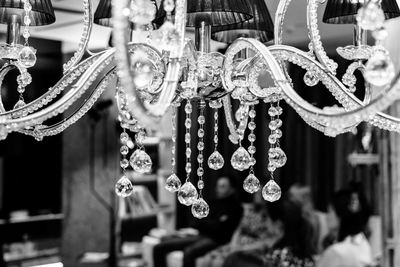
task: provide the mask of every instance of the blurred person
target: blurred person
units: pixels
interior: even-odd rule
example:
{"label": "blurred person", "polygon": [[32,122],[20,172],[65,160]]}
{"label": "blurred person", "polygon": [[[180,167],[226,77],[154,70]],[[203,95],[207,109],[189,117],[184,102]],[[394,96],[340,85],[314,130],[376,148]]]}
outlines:
{"label": "blurred person", "polygon": [[201,256],[221,245],[228,243],[239,224],[242,217],[243,210],[241,204],[236,195],[235,184],[232,178],[225,176],[218,178],[215,191],[216,195],[215,199],[209,201],[210,211],[209,215],[205,218],[200,220],[196,220],[192,226],[199,231],[199,236],[186,238],[175,238],[162,242],[154,247],[153,254],[153,258],[155,267],[166,267],[166,255],[170,252],[177,250],[183,250],[184,254],[183,267],[194,267],[196,258]]}
{"label": "blurred person", "polygon": [[328,221],[332,233],[330,238],[335,242],[327,248],[319,260],[317,266],[320,267],[365,267],[373,265],[373,261],[371,247],[367,239],[366,234],[368,221],[370,214],[370,209],[365,197],[360,190],[353,188],[339,191],[334,194],[331,205],[329,206]]}

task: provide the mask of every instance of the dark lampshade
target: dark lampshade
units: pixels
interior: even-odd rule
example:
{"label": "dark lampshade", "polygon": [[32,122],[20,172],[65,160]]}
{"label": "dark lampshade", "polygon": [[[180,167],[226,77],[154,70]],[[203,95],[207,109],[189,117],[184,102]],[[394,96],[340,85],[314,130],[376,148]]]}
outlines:
{"label": "dark lampshade", "polygon": [[262,42],[267,42],[273,39],[274,35],[274,26],[268,9],[266,5],[264,0],[248,0],[251,6],[251,13],[253,18],[247,21],[235,24],[221,26],[217,26],[212,28],[212,39],[221,42],[227,43],[231,43],[235,40],[240,37],[246,37],[253,38],[257,39]]}
{"label": "dark lampshade", "polygon": [[[328,0],[327,3],[323,18],[323,22],[327,23],[336,24],[357,24],[356,17],[359,8],[363,5],[364,1],[360,0]],[[400,11],[398,6],[395,0],[381,0],[381,6],[383,11],[386,19],[389,19],[397,17],[400,15]]]}
{"label": "dark lampshade", "polygon": [[[98,24],[103,26],[112,27],[112,20],[111,1],[113,0],[100,0],[94,15],[94,23]],[[151,0],[154,4],[157,7],[155,0]],[[130,26],[133,27],[133,25]]]}
{"label": "dark lampshade", "polygon": [[[32,7],[32,11],[30,12],[31,26],[38,26],[51,24],[55,22],[55,16],[53,7],[50,0],[30,0]],[[11,19],[11,15],[16,15],[20,17],[22,22],[24,14],[24,6],[22,0],[0,0],[0,24],[7,24]]]}
{"label": "dark lampshade", "polygon": [[[251,8],[249,4],[248,0],[187,0],[187,21],[186,26],[190,27],[194,27],[198,25],[202,21],[206,21],[209,25],[214,26],[228,25],[243,22],[252,18],[251,12]],[[158,19],[154,22],[160,26],[164,20],[166,15],[165,11],[163,7],[164,0],[161,3],[161,5],[157,17]]]}

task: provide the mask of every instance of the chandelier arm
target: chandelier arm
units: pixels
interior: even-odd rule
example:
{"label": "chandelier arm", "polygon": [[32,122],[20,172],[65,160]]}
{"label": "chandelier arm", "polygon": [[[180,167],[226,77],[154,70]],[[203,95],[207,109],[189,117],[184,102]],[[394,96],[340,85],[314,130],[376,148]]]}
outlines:
{"label": "chandelier arm", "polygon": [[92,31],[94,20],[93,11],[92,13],[93,7],[93,5],[92,0],[83,0],[84,16],[83,25],[83,29],[81,37],[79,42],[78,49],[70,59],[68,62],[63,65],[64,73],[66,73],[69,71],[80,62],[85,52],[86,51],[90,51],[87,49]]}
{"label": "chandelier arm", "polygon": [[128,53],[127,44],[129,40],[128,33],[128,18],[127,13],[129,0],[113,0],[112,4],[114,31],[113,35],[115,42],[118,73],[122,86],[127,92],[131,92],[134,96],[133,103],[130,107],[142,126],[153,128],[157,124],[161,116],[164,115],[174,98],[179,79],[181,62],[185,41],[184,36],[186,16],[186,0],[177,0],[175,11],[175,27],[180,37],[179,45],[174,50],[170,52],[170,59],[161,92],[158,100],[154,103],[145,103],[141,98],[134,81],[135,76],[139,74],[130,71],[131,61]]}
{"label": "chandelier arm", "polygon": [[[0,71],[0,93],[1,91],[1,87],[5,76],[7,75],[9,71],[15,68],[17,66],[10,64],[5,64]],[[5,113],[6,111],[3,104],[2,97],[1,93],[0,94],[0,113]]]}
{"label": "chandelier arm", "polygon": [[[0,114],[0,120],[3,119],[10,118],[21,117],[34,112],[41,108],[49,103],[69,86],[92,64],[106,51],[103,51],[91,57],[84,60],[74,67],[65,75],[52,87],[45,93],[38,98],[28,103],[24,106],[18,109],[10,110]],[[2,80],[0,80],[0,88],[1,84]]]}
{"label": "chandelier arm", "polygon": [[88,89],[98,76],[105,68],[110,66],[114,57],[115,49],[109,49],[100,56],[88,69],[72,87],[71,89],[58,100],[49,106],[36,112],[20,118],[4,119],[0,119],[0,127],[4,126],[7,127],[8,131],[15,131],[27,127],[31,127],[42,123],[46,120],[62,113],[78,99],[82,96],[84,92]]}
{"label": "chandelier arm", "polygon": [[93,91],[87,99],[85,99],[81,106],[74,112],[66,118],[63,118],[63,120],[52,125],[45,126],[41,127],[37,127],[33,130],[29,130],[23,129],[18,132],[35,137],[37,139],[41,139],[46,136],[53,136],[58,134],[62,132],[75,123],[91,109],[94,104],[100,97],[103,93],[109,84],[116,76],[115,70],[115,66],[110,70],[108,72],[95,87]]}
{"label": "chandelier arm", "polygon": [[313,51],[320,63],[330,72],[334,75],[336,74],[336,70],[338,65],[335,61],[329,58],[322,44],[321,39],[319,32],[318,25],[318,15],[317,13],[318,5],[324,1],[322,0],[308,0],[307,9],[307,26],[313,49]]}

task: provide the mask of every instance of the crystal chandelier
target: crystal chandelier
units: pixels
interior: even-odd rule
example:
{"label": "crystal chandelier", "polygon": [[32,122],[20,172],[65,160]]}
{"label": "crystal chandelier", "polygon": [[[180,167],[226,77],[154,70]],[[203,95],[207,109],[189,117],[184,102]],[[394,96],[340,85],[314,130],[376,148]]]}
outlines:
{"label": "crystal chandelier", "polygon": [[[394,0],[328,0],[323,20],[327,23],[355,23],[355,36],[353,45],[337,48],[338,55],[352,62],[343,77],[336,77],[338,64],[329,58],[322,44],[319,32],[317,10],[322,1],[307,0],[307,26],[309,38],[309,52],[282,44],[286,13],[291,0],[280,0],[273,24],[264,0],[203,0],[199,1],[164,0],[158,10],[154,0],[125,0],[101,1],[95,14],[90,0],[83,0],[84,12],[83,32],[77,52],[64,66],[64,76],[42,96],[29,103],[24,103],[23,92],[31,80],[27,69],[33,66],[36,60],[35,51],[28,43],[30,26],[39,25],[39,21],[55,19],[52,13],[39,16],[29,0],[22,0],[14,8],[24,9],[23,17],[0,15],[0,21],[8,24],[9,42],[2,46],[2,58],[8,60],[0,71],[0,81],[15,66],[21,73],[17,80],[21,97],[12,110],[5,110],[0,100],[0,138],[4,140],[11,131],[34,136],[37,140],[60,133],[82,117],[98,99],[106,88],[114,88],[123,132],[120,137],[123,175],[116,185],[116,193],[125,198],[133,192],[133,186],[125,170],[130,167],[138,173],[150,172],[152,162],[143,145],[147,129],[154,128],[168,109],[172,109],[173,130],[172,139],[172,174],[166,181],[166,190],[177,193],[179,203],[191,207],[194,217],[203,218],[209,214],[209,207],[202,194],[204,169],[220,170],[228,161],[237,171],[249,171],[242,188],[250,194],[261,190],[266,201],[277,201],[281,195],[280,186],[274,181],[274,172],[285,165],[287,159],[279,141],[282,136],[282,108],[279,102],[284,101],[296,111],[307,124],[329,136],[333,136],[350,131],[364,120],[382,129],[400,132],[400,119],[381,112],[399,98],[399,78],[383,44],[387,34],[383,21],[400,15],[399,8]],[[256,163],[255,152],[256,106],[262,101],[269,104],[268,115],[268,162],[265,169],[270,179],[263,187],[252,169]],[[335,98],[340,106],[318,108],[300,97],[293,88],[293,82],[288,73],[287,63],[295,64],[306,70],[303,82],[310,87],[322,83]],[[94,20],[100,24],[113,27],[114,47],[82,59],[88,45]],[[185,106],[185,133],[186,177],[177,177],[175,169],[176,115],[179,105]],[[238,147],[229,160],[225,159],[218,150],[219,109],[223,109],[229,132],[229,140]],[[214,122],[213,153],[204,155],[205,122]],[[361,100],[355,96],[355,71],[360,71],[365,77],[365,97]],[[225,53],[210,52],[210,38],[230,44]],[[258,80],[266,71],[274,83],[265,89],[260,86]],[[45,123],[49,119],[68,110],[70,115],[52,126]],[[191,159],[193,142],[197,142],[197,170],[193,171]],[[195,43],[185,37],[185,26],[195,27]],[[19,45],[17,36],[22,21],[24,45]],[[371,31],[375,44],[367,45],[366,31]],[[236,112],[232,110],[231,99],[239,100],[240,105]],[[207,105],[214,110],[212,119],[205,115]],[[146,37],[144,42],[134,42],[138,32]],[[190,134],[193,123],[198,125],[197,137]],[[191,114],[195,108],[199,110],[197,121],[192,121]],[[197,183],[192,183],[191,176],[192,171],[198,178]],[[241,144],[246,136],[250,144],[247,148]],[[135,132],[135,144],[130,138],[128,131]],[[69,111],[76,102],[81,103],[78,109]],[[268,46],[263,43],[273,39],[275,44]],[[128,160],[129,150],[136,148]],[[116,76],[117,84],[109,86]]]}

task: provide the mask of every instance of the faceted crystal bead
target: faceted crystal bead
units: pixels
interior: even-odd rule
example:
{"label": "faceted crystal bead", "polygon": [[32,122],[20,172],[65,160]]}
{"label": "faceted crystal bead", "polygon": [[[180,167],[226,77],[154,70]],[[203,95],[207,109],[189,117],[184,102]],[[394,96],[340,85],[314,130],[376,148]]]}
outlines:
{"label": "faceted crystal bead", "polygon": [[243,183],[243,189],[247,192],[252,194],[256,192],[260,189],[260,182],[257,177],[253,174],[251,172],[246,178]]}
{"label": "faceted crystal bead", "polygon": [[198,137],[202,138],[203,136],[204,138],[205,131],[204,133],[204,129],[199,129],[198,132]]}
{"label": "faceted crystal bead", "polygon": [[31,47],[26,46],[19,52],[18,61],[23,67],[28,68],[29,68],[35,65],[36,61],[36,57],[35,53],[32,49]]}
{"label": "faceted crystal bead", "polygon": [[249,111],[249,117],[251,118],[255,118],[256,116],[256,111],[252,109],[252,110]]}
{"label": "faceted crystal bead", "polygon": [[191,168],[191,163],[189,162],[187,163],[186,164],[185,169],[186,173],[190,173],[192,169]]}
{"label": "faceted crystal bead", "polygon": [[129,165],[129,161],[126,159],[124,159],[120,161],[120,164],[121,168],[126,169]]}
{"label": "faceted crystal bead", "polygon": [[136,134],[135,139],[137,143],[142,144],[144,141],[146,137],[146,135],[145,131],[140,131]]}
{"label": "faceted crystal bead", "polygon": [[250,142],[254,142],[256,139],[256,135],[254,133],[250,133],[252,134],[249,134],[248,139]]}
{"label": "faceted crystal bead", "polygon": [[185,184],[180,187],[178,194],[178,199],[181,204],[188,206],[192,205],[197,199],[198,197],[198,193],[196,189],[192,183],[190,182],[186,182]]}
{"label": "faceted crystal bead", "polygon": [[249,122],[248,126],[249,130],[253,130],[252,131],[256,129],[256,123],[252,121],[250,122]]}
{"label": "faceted crystal bead", "polygon": [[308,71],[307,70],[306,74],[305,74],[303,79],[306,85],[310,87],[315,86],[317,83],[318,85],[319,80],[315,74],[314,72]]}
{"label": "faceted crystal bead", "polygon": [[165,11],[168,12],[172,12],[175,6],[174,1],[175,0],[166,0],[165,2],[164,0],[163,6]]}
{"label": "faceted crystal bead", "polygon": [[235,117],[238,122],[244,120],[248,115],[248,107],[244,105],[241,105],[238,109],[235,114]]}
{"label": "faceted crystal bead", "polygon": [[185,126],[186,128],[190,128],[191,126],[191,119],[189,118],[188,117],[185,121]]}
{"label": "faceted crystal bead", "polygon": [[191,140],[191,134],[190,133],[186,133],[185,136],[185,143],[189,144]]}
{"label": "faceted crystal bead", "polygon": [[125,143],[129,140],[129,136],[126,132],[122,132],[120,136],[120,139],[121,143]]}
{"label": "faceted crystal bead", "polygon": [[197,159],[197,160],[199,163],[204,161],[204,157],[203,154],[198,154]]}
{"label": "faceted crystal bead", "polygon": [[204,181],[203,180],[199,180],[197,184],[198,189],[202,190],[203,188],[204,190]]}
{"label": "faceted crystal bead", "polygon": [[272,173],[273,172],[276,170],[276,167],[273,161],[272,163],[271,160],[268,164],[268,168],[267,166],[268,171]]}
{"label": "faceted crystal bead", "polygon": [[248,152],[251,154],[255,154],[256,151],[256,147],[252,145],[250,147],[249,145]]}
{"label": "faceted crystal bead", "polygon": [[365,30],[374,30],[382,27],[384,23],[385,19],[385,16],[383,11],[375,1],[371,1],[366,5],[365,5],[358,10],[357,16],[356,18],[359,26]]}
{"label": "faceted crystal bead", "polygon": [[277,115],[282,115],[283,111],[282,107],[278,106],[277,105],[276,109],[278,113]]}
{"label": "faceted crystal bead", "polygon": [[214,109],[217,109],[222,107],[222,102],[219,100],[212,100],[209,102],[209,106]]}
{"label": "faceted crystal bead", "polygon": [[210,209],[209,206],[203,198],[198,198],[200,199],[196,200],[194,204],[192,205],[191,210],[194,217],[200,219],[207,217]]}
{"label": "faceted crystal bead", "polygon": [[279,147],[275,148],[271,148],[269,154],[269,159],[271,163],[272,161],[274,165],[278,168],[282,167],[286,164],[287,160],[286,153],[285,155],[284,151]]}
{"label": "faceted crystal bead", "polygon": [[132,167],[134,170],[135,171],[139,173],[147,173],[151,171],[152,165],[152,161],[150,157],[145,151],[138,149],[131,155],[130,159],[130,163]]}
{"label": "faceted crystal bead", "polygon": [[281,196],[281,189],[277,183],[272,179],[264,186],[264,187],[262,190],[262,194],[263,198],[267,201],[272,202],[279,200]]}
{"label": "faceted crystal bead", "polygon": [[222,155],[217,151],[214,151],[210,156],[208,159],[208,165],[210,169],[217,170],[221,169],[224,165],[224,159]]}
{"label": "faceted crystal bead", "polygon": [[239,147],[233,154],[231,158],[231,164],[234,169],[241,171],[248,169],[250,166],[250,156],[248,152],[245,148],[241,147]]}
{"label": "faceted crystal bead", "polygon": [[394,66],[391,60],[385,52],[377,50],[374,54],[368,61],[366,65],[365,72],[364,76],[367,82],[377,86],[383,86],[391,82],[395,75],[395,71]]}
{"label": "faceted crystal bead", "polygon": [[154,19],[156,12],[156,6],[151,2],[153,1],[141,0],[133,0],[135,1],[131,1],[131,6],[130,11],[131,9],[130,19],[133,23],[137,24],[144,25],[150,24],[153,19]]}
{"label": "faceted crystal bead", "polygon": [[192,113],[192,105],[189,103],[185,105],[185,113]]}
{"label": "faceted crystal bead", "polygon": [[201,167],[200,166],[197,170],[197,174],[199,177],[204,175],[204,169]]}
{"label": "faceted crystal bead", "polygon": [[165,185],[165,189],[170,192],[172,193],[177,191],[179,190],[181,186],[181,182],[180,180],[175,173],[172,173],[167,179]]}
{"label": "faceted crystal bead", "polygon": [[197,147],[199,151],[200,151],[204,150],[204,142],[199,142]]}
{"label": "faceted crystal bead", "polygon": [[270,144],[275,144],[277,142],[277,138],[276,135],[272,134],[270,136],[269,134],[268,141]]}
{"label": "faceted crystal bead", "polygon": [[274,134],[277,139],[278,137],[278,139],[282,137],[282,131],[280,129],[276,129],[273,133]]}
{"label": "faceted crystal bead", "polygon": [[115,186],[115,191],[118,196],[123,197],[127,197],[131,195],[133,191],[133,186],[130,180],[124,175],[118,181]]}
{"label": "faceted crystal bead", "polygon": [[126,155],[128,154],[129,150],[128,146],[124,145],[122,147],[121,145],[120,152],[121,154],[125,156]]}
{"label": "faceted crystal bead", "polygon": [[268,115],[271,117],[277,116],[278,115],[278,111],[277,108],[272,106],[273,107],[270,107],[268,111]]}
{"label": "faceted crystal bead", "polygon": [[253,156],[252,158],[251,156],[249,164],[250,166],[254,166],[256,164],[256,160]]}
{"label": "faceted crystal bead", "polygon": [[202,115],[201,114],[198,118],[198,123],[200,124],[204,124],[205,122],[205,117]]}

